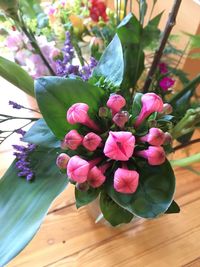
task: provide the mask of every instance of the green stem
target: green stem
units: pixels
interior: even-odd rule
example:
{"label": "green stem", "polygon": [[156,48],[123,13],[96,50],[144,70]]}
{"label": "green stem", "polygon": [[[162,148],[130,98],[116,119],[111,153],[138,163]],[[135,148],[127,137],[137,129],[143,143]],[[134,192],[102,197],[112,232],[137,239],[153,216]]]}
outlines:
{"label": "green stem", "polygon": [[198,154],[192,155],[192,156],[177,160],[171,160],[170,162],[173,167],[179,166],[182,167],[190,165],[194,163],[196,163],[200,161],[200,153],[196,153]]}
{"label": "green stem", "polygon": [[84,61],[85,61],[83,57],[82,52],[78,44],[76,38],[75,41],[73,37],[72,39],[72,44],[75,50],[81,65],[82,66],[84,66]]}

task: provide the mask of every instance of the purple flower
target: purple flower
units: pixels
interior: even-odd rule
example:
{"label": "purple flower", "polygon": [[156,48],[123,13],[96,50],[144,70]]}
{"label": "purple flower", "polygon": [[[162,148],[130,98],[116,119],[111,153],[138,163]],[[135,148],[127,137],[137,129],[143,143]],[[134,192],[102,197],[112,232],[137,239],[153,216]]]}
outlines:
{"label": "purple flower", "polygon": [[13,106],[12,107],[12,108],[17,109],[25,108],[23,106],[15,102],[11,101],[9,101],[9,105]]}
{"label": "purple flower", "polygon": [[21,129],[17,129],[16,131],[15,129],[15,132],[23,136],[26,134],[26,131],[25,131]]}
{"label": "purple flower", "polygon": [[174,80],[170,77],[164,77],[164,79],[163,77],[159,83],[159,86],[164,90],[162,91],[166,91],[174,85],[175,81],[176,80]]}
{"label": "purple flower", "polygon": [[159,65],[159,69],[161,74],[166,74],[168,71],[167,65],[163,62],[162,61]]}

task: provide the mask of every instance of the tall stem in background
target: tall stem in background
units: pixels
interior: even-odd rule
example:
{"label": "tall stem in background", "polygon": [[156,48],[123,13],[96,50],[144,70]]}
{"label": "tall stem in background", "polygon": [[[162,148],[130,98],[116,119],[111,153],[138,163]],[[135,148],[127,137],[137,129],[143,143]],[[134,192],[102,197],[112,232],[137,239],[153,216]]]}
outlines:
{"label": "tall stem in background", "polygon": [[165,28],[163,34],[159,47],[156,52],[150,69],[148,74],[144,85],[143,90],[144,93],[148,92],[148,90],[150,86],[154,75],[163,53],[163,51],[165,47],[170,34],[176,22],[176,18],[181,4],[182,0],[175,0],[174,3],[172,10],[169,15],[169,17]]}

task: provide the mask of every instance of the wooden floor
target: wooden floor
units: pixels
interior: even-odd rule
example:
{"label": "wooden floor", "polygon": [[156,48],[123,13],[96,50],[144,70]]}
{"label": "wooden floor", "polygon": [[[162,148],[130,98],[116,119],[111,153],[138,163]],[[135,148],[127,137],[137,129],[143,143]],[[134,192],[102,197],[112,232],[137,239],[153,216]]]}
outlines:
{"label": "wooden floor", "polygon": [[[174,267],[179,266],[196,267],[200,266],[200,177],[182,168],[175,169],[177,180],[177,189],[175,198],[181,207],[181,214],[170,215],[161,217],[159,219],[146,221],[140,220],[127,226],[115,229],[101,224],[95,224],[93,219],[87,208],[83,208],[77,211],[74,202],[73,186],[71,186],[54,202],[41,228],[35,237],[22,253],[6,266],[11,267],[43,267],[47,266],[56,267],[132,267],[136,266],[139,267],[147,266],[156,267]],[[11,150],[5,144],[0,154],[0,172],[3,173],[12,159],[11,154]],[[194,145],[190,151],[195,152],[199,151],[200,146]],[[18,97],[21,99],[25,96],[23,94]],[[200,163],[195,166],[200,169]],[[17,100],[15,94],[13,99]]]}

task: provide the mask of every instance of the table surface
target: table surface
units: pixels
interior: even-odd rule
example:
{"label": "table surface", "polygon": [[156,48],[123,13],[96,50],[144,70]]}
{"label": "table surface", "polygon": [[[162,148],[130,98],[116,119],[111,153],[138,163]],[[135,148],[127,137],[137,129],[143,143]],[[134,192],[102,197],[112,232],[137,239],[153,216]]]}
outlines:
{"label": "table surface", "polygon": [[[175,198],[181,207],[181,213],[164,216],[154,220],[139,220],[126,226],[115,228],[109,227],[101,223],[95,224],[94,220],[89,212],[87,208],[76,209],[74,202],[74,188],[70,186],[58,197],[50,209],[40,229],[37,234],[27,247],[14,259],[6,266],[11,267],[43,267],[47,266],[58,267],[94,267],[99,266],[104,267],[139,266],[137,267],[150,266],[155,267],[200,266],[200,176],[182,168],[177,168],[175,171],[177,179],[177,187]],[[9,145],[15,141],[17,137],[13,136],[10,140],[1,147],[0,156],[0,174],[4,172],[12,160],[12,151]],[[6,110],[5,101],[9,97],[16,99],[28,101],[23,93],[18,93],[14,87],[9,95],[4,96],[4,111]],[[190,152],[194,153],[199,151],[200,146],[195,145],[191,148]],[[200,165],[198,163],[195,167],[199,169]],[[8,84],[4,81],[3,85],[8,86]],[[176,157],[183,156],[178,153]]]}

